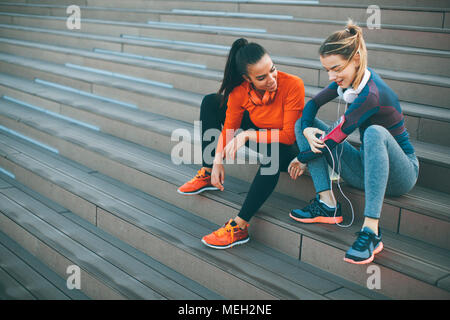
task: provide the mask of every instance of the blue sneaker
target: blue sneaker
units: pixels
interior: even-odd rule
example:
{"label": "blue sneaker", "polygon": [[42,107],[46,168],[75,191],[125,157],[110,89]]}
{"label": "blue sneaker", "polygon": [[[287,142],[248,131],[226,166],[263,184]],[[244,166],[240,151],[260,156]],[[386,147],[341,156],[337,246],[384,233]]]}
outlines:
{"label": "blue sneaker", "polygon": [[375,254],[377,254],[383,250],[383,244],[381,240],[381,232],[382,231],[378,230],[379,235],[377,236],[370,228],[366,227],[357,233],[358,236],[351,248],[347,251],[345,256],[344,261],[355,264],[366,264],[372,262]]}
{"label": "blue sneaker", "polygon": [[311,200],[309,205],[302,209],[293,209],[290,213],[290,217],[295,220],[302,223],[318,223],[335,224],[340,223],[344,220],[341,211],[341,207],[339,203],[337,203],[337,209],[331,209],[324,204],[319,201],[319,197],[317,196]]}

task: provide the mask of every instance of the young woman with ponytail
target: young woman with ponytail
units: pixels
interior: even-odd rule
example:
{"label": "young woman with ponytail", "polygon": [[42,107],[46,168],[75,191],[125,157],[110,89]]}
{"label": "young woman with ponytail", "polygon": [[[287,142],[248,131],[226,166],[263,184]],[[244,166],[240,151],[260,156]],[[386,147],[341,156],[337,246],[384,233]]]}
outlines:
{"label": "young woman with ponytail", "polygon": [[[356,264],[363,264],[371,262],[376,254],[383,249],[379,224],[384,195],[399,196],[410,191],[415,184],[418,176],[419,164],[404,123],[404,118],[397,96],[373,70],[367,67],[367,52],[361,29],[350,20],[345,30],[335,32],[325,40],[319,49],[320,61],[328,73],[331,84],[320,92],[306,104],[302,118],[296,122],[295,132],[300,152],[293,162],[302,166],[306,163],[311,174],[317,195],[305,208],[292,210],[290,215],[294,220],[304,223],[339,223],[343,220],[340,205],[333,196],[328,169],[328,165],[338,168],[340,163],[340,175],[349,185],[365,191],[365,202],[363,226],[351,248],[346,252],[344,260]],[[331,128],[316,117],[319,107],[338,97],[344,100],[348,107],[336,128],[330,133]],[[358,128],[360,134],[361,146],[359,151],[344,139]]]}
{"label": "young woman with ponytail", "polygon": [[[221,129],[221,136],[214,142],[218,144],[212,152],[214,159],[213,164],[206,161],[205,149],[211,141],[202,141],[203,159],[203,166],[194,178],[179,188],[178,192],[185,195],[197,194],[205,190],[224,190],[225,172],[223,162],[223,158],[234,159],[238,149],[252,141],[259,147],[264,144],[272,160],[277,159],[276,167],[273,174],[265,174],[262,169],[267,168],[274,163],[261,164],[255,177],[242,207],[237,217],[231,219],[220,229],[202,238],[203,243],[211,248],[224,249],[249,241],[248,222],[271,194],[276,185],[281,171],[286,171],[291,161],[299,152],[295,139],[294,126],[296,121],[301,115],[303,109],[305,92],[303,82],[300,78],[277,70],[265,48],[241,38],[235,41],[231,47],[225,68],[223,81],[218,93],[205,96],[201,105],[200,118],[202,125],[202,138],[208,129]],[[302,173],[300,164],[293,164],[290,177],[295,178]],[[237,129],[244,129],[241,133],[235,135]]]}

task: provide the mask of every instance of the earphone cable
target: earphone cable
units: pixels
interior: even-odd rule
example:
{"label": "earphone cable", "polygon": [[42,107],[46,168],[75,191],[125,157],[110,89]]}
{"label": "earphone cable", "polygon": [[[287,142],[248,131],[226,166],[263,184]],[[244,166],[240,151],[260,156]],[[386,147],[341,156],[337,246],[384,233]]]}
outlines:
{"label": "earphone cable", "polygon": [[[344,146],[345,145],[339,145],[335,147],[337,148],[341,147],[340,156],[338,153],[338,148],[336,151],[337,160],[338,164],[337,168],[337,184],[340,191],[343,196],[348,202],[349,203],[351,208],[352,216],[351,222],[347,225],[342,225],[336,222],[337,205],[337,201],[334,195],[333,190],[333,182],[330,178],[330,189],[334,202],[336,203],[334,215],[334,219],[336,223],[339,227],[345,228],[349,227],[353,224],[354,220],[354,209],[352,204],[348,197],[345,195],[340,185],[341,160],[343,152]],[[328,146],[325,143],[325,146],[330,154],[332,162],[332,171],[334,174],[335,170],[335,161],[332,153]],[[338,119],[340,115],[340,107],[341,99],[339,96],[338,109]],[[347,107],[347,103],[345,109],[346,112]]]}

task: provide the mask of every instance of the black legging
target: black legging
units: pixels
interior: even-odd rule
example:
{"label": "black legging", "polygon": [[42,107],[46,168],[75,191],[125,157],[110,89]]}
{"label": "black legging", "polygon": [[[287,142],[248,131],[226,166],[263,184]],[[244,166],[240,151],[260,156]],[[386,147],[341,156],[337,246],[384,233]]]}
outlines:
{"label": "black legging", "polygon": [[[272,193],[276,186],[281,171],[286,172],[291,160],[298,155],[299,151],[297,144],[295,141],[292,145],[288,145],[280,143],[272,143],[263,147],[267,147],[267,154],[271,160],[271,149],[279,150],[279,164],[275,174],[268,175],[260,173],[262,168],[270,168],[271,163],[261,164],[255,177],[242,207],[238,215],[239,217],[248,222]],[[227,106],[225,101],[224,105],[220,107],[222,97],[217,94],[211,94],[205,96],[201,104],[200,119],[202,123],[202,138],[206,130],[211,129],[216,129],[221,130],[225,120]],[[251,122],[248,111],[245,111],[240,129],[247,130],[252,128],[256,130],[260,129]],[[202,140],[202,151],[212,142]],[[203,157],[203,166],[211,168],[212,164],[206,163],[204,154]],[[214,158],[215,148],[212,152],[212,158]],[[251,146],[248,142],[246,146]]]}

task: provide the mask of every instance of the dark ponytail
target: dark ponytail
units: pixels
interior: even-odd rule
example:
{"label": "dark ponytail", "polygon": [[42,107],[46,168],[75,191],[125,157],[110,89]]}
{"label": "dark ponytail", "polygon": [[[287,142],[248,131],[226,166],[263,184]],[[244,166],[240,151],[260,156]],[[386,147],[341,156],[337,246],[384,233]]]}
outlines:
{"label": "dark ponytail", "polygon": [[267,52],[263,47],[255,43],[249,43],[245,38],[239,38],[232,44],[225,67],[223,80],[220,88],[218,92],[219,94],[223,95],[221,103],[221,108],[235,87],[239,86],[244,80],[243,75],[247,75],[247,66],[258,62]]}

